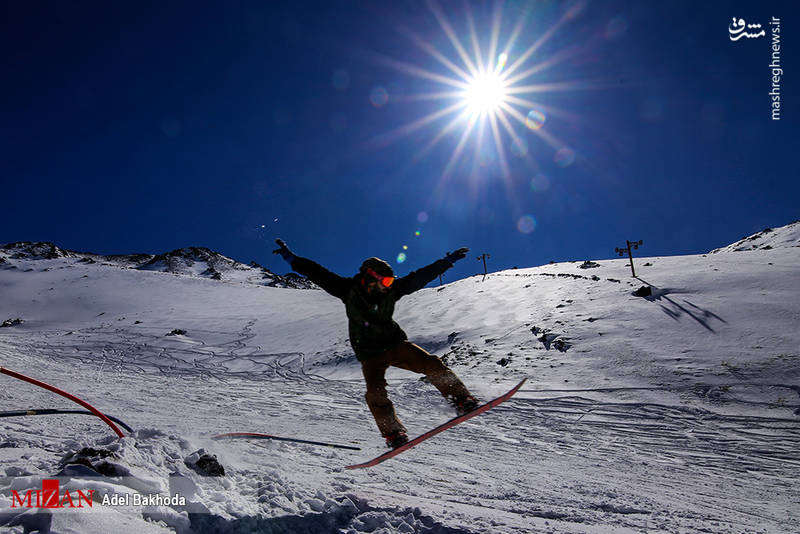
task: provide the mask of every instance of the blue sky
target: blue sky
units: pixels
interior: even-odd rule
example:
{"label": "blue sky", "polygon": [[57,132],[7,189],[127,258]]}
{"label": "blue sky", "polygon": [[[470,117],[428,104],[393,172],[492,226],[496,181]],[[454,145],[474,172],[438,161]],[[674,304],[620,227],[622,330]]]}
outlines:
{"label": "blue sky", "polygon": [[[159,2],[2,2],[0,19],[4,80],[0,85],[2,202],[0,241],[52,241],[64,248],[102,253],[161,252],[187,246],[205,246],[244,262],[254,260],[280,273],[288,269],[272,252],[274,237],[282,237],[297,254],[307,256],[342,274],[353,274],[366,256],[382,256],[401,274],[430,262],[463,245],[473,252],[446,276],[453,280],[483,271],[476,255],[488,252],[490,271],[557,261],[611,258],[626,239],[644,240],[641,256],[702,253],[768,227],[799,219],[797,170],[797,37],[789,24],[798,14],[791,2],[446,2]],[[517,80],[504,89],[512,112],[485,111],[458,119],[464,108],[445,116],[443,110],[463,105],[469,68],[458,52],[458,44],[476,68],[476,45],[485,68]],[[734,16],[770,29],[772,17],[781,18],[781,121],[771,120],[771,36],[732,41],[728,33]],[[490,55],[494,27],[498,45]]]}

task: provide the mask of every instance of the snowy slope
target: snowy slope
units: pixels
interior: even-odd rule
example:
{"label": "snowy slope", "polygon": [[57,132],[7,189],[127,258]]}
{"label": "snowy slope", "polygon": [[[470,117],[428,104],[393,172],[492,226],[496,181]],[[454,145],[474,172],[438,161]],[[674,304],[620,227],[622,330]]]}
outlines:
{"label": "snowy slope", "polygon": [[[360,370],[349,349],[343,304],[322,292],[269,287],[231,276],[216,281],[191,265],[181,274],[126,268],[110,261],[83,261],[84,256],[0,253],[0,321],[19,318],[24,322],[0,329],[0,365],[63,388],[132,426],[134,433],[120,440],[99,419],[78,414],[0,418],[0,530],[12,532],[147,532],[470,533],[799,532],[800,314],[798,224],[768,231],[768,240],[743,253],[734,244],[709,255],[635,259],[639,279],[631,278],[627,260],[564,263],[494,273],[420,291],[398,302],[396,318],[415,342],[443,357],[480,398],[492,398],[526,375],[530,380],[513,400],[370,470],[348,471],[342,467],[373,457],[384,449],[364,402]],[[98,502],[90,509],[28,510],[12,507],[11,490],[34,489],[57,474],[64,489],[97,489],[97,495],[152,494],[185,496],[187,504],[105,506]],[[393,369],[389,375],[395,407],[412,433],[422,432],[453,415],[432,387],[410,373]],[[5,410],[79,407],[45,390],[0,374]],[[211,435],[234,431],[252,431],[360,447],[355,451],[275,441],[211,440]],[[203,476],[193,466],[203,453],[215,455],[226,471],[223,477]],[[641,287],[650,287],[648,296],[634,296]],[[82,465],[72,456],[85,447]]]}
{"label": "snowy slope", "polygon": [[736,252],[756,250],[769,250],[773,248],[800,247],[800,220],[777,230],[771,228],[767,228],[760,232],[742,239],[726,247],[712,251],[712,253],[725,252]]}

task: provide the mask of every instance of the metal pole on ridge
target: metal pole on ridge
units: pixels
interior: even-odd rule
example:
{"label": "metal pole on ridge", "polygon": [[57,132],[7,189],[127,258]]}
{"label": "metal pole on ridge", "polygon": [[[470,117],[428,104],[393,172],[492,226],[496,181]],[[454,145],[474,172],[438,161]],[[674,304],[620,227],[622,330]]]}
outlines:
{"label": "metal pole on ridge", "polygon": [[490,255],[486,253],[485,253],[480,256],[476,257],[479,261],[482,260],[483,262],[484,272],[483,281],[485,281],[485,279],[488,273],[487,269],[486,260]]}
{"label": "metal pole on ridge", "polygon": [[0,372],[7,375],[30,383],[43,388],[60,395],[80,405],[89,410],[95,415],[101,419],[121,438],[125,437],[122,431],[106,416],[101,412],[86,402],[60,389],[45,383],[8,369],[0,367]]}
{"label": "metal pole on ridge", "polygon": [[[630,261],[630,265],[633,277],[636,277],[633,261],[632,253],[631,248],[638,249],[643,243],[642,239],[637,242],[633,242],[626,239],[627,247],[627,251]],[[620,248],[616,248],[615,251],[622,257],[626,249]]]}

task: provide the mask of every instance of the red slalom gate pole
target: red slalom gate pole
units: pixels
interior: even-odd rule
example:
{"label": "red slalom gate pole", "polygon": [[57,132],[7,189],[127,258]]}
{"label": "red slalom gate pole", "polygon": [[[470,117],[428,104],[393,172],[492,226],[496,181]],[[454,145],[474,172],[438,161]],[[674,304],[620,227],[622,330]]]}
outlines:
{"label": "red slalom gate pole", "polygon": [[106,416],[101,412],[86,402],[60,389],[45,383],[8,369],[0,367],[0,372],[7,375],[30,383],[43,388],[60,395],[82,406],[90,411],[95,415],[101,419],[121,438],[125,437],[121,430]]}

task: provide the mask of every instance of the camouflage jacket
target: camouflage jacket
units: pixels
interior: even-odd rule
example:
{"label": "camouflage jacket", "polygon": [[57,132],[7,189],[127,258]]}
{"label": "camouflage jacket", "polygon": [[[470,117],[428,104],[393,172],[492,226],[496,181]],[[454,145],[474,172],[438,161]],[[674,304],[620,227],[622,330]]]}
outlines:
{"label": "camouflage jacket", "polygon": [[452,266],[452,262],[442,259],[395,280],[386,293],[368,294],[361,283],[361,276],[343,277],[329,271],[315,262],[306,258],[297,257],[291,264],[293,270],[305,276],[333,296],[343,300],[349,323],[350,343],[358,359],[363,360],[386,351],[401,342],[407,340],[407,335],[392,318],[396,302],[402,297],[421,289]]}

